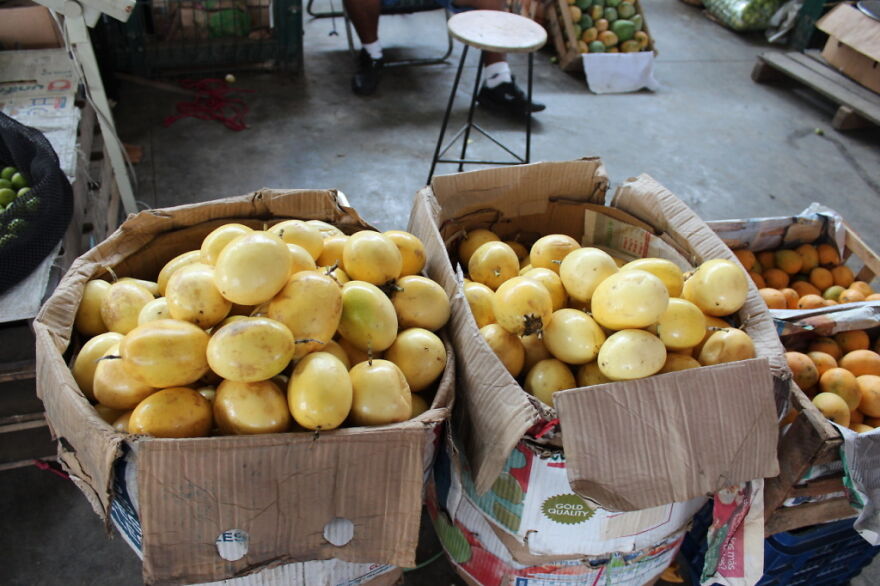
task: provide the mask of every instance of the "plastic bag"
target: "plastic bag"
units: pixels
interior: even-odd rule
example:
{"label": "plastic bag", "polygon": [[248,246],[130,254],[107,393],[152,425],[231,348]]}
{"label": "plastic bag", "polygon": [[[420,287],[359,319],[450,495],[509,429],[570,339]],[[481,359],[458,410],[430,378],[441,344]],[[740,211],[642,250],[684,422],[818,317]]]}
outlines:
{"label": "plastic bag", "polygon": [[749,31],[763,31],[770,25],[771,19],[785,0],[704,0],[704,4],[709,13],[726,26],[734,30],[742,32]]}
{"label": "plastic bag", "polygon": [[0,215],[0,294],[28,276],[54,248],[65,232],[71,219],[73,210],[73,198],[71,185],[60,167],[56,153],[44,135],[37,130],[23,125],[0,112],[0,167],[14,166],[27,178],[31,189],[26,195],[16,198]]}

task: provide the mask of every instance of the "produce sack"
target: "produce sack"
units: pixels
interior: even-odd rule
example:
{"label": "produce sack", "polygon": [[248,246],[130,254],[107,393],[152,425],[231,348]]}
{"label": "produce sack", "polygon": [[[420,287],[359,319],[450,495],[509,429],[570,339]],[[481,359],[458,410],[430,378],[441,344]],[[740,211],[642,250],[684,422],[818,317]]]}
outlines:
{"label": "produce sack", "polygon": [[709,13],[724,25],[738,32],[765,30],[769,26],[771,19],[783,2],[783,0],[704,0],[704,4]]}
{"label": "produce sack", "polygon": [[25,126],[0,111],[0,167],[14,166],[24,175],[31,189],[27,194],[16,198],[0,213],[0,293],[4,292],[28,276],[54,248],[66,231],[73,213],[73,198],[71,185],[61,169],[57,155],[44,135],[36,129]]}

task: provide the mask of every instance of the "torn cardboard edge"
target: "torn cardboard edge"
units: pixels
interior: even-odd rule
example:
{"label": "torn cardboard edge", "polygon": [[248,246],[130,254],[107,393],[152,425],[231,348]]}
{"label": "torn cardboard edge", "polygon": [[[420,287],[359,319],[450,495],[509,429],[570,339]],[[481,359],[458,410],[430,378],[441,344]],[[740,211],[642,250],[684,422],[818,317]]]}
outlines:
{"label": "torn cardboard edge", "polygon": [[[443,285],[452,297],[460,293],[447,247],[453,244],[464,228],[489,227],[503,239],[521,233],[565,233],[578,238],[583,230],[583,214],[572,214],[579,204],[602,204],[608,180],[600,160],[591,158],[563,163],[543,163],[439,177],[418,195],[409,228],[424,240],[432,240],[432,277]],[[460,404],[469,419],[472,439],[465,444],[475,471],[477,491],[484,494],[501,472],[505,459],[524,432],[544,417],[484,343],[477,342],[473,319],[458,318],[451,331],[460,354],[469,357],[460,367]],[[768,375],[760,387],[752,390],[765,414],[757,420],[717,422],[734,435],[742,438],[738,445],[753,435],[751,446],[771,446],[760,451],[760,460],[742,461],[732,472],[728,462],[711,462],[711,456],[701,459],[701,465],[710,462],[715,468],[701,469],[701,476],[687,486],[672,490],[669,486],[681,481],[665,478],[666,485],[649,496],[641,487],[629,495],[626,481],[612,487],[622,493],[613,499],[616,504],[642,509],[678,499],[706,494],[725,482],[743,481],[777,475],[776,444],[777,393],[787,402],[787,394],[778,389],[791,376],[772,322],[754,286],[750,283],[748,298],[739,316],[756,345],[757,356],[763,358],[779,385]],[[610,207],[635,216],[670,244],[689,253],[695,264],[707,258],[736,259],[731,252],[693,211],[646,174],[619,186]],[[572,433],[561,436],[568,461],[580,458],[567,441]],[[652,459],[648,458],[648,468],[631,467],[633,474],[648,475]],[[598,501],[608,509],[614,508],[586,491],[578,491],[581,495]],[[604,446],[611,468],[615,446]],[[568,429],[579,429],[579,422],[568,415]],[[752,372],[748,365],[732,365],[746,375]],[[590,392],[590,388],[564,391],[573,395]],[[694,446],[711,454],[712,445]],[[647,446],[657,451],[662,444]],[[594,444],[583,449],[597,451]],[[691,375],[676,373],[683,380]]]}
{"label": "torn cardboard edge", "polygon": [[[408,422],[375,428],[347,428],[325,433],[316,441],[312,434],[282,434],[261,436],[197,438],[188,440],[133,439],[141,455],[138,477],[144,539],[144,576],[148,582],[172,582],[226,578],[251,567],[263,567],[271,558],[292,561],[337,558],[353,562],[381,562],[405,567],[414,565],[423,484],[437,428],[448,416],[454,385],[454,354],[447,342],[448,361],[431,410]],[[33,323],[37,340],[37,385],[52,431],[59,441],[61,459],[98,514],[106,520],[113,496],[114,464],[132,437],[117,433],[100,418],[78,388],[63,357],[70,349],[72,325],[86,282],[115,265],[119,277],[138,273],[140,262],[157,270],[176,247],[188,251],[217,224],[249,218],[262,222],[293,218],[325,220],[348,232],[372,228],[333,191],[264,189],[252,194],[132,215],[107,239],[76,260]],[[215,536],[192,542],[195,533],[240,529],[252,515],[240,517],[250,502],[258,503],[280,479],[272,474],[288,474],[287,485],[302,475],[320,454],[326,460],[312,470],[324,480],[323,489],[307,506],[290,495],[277,502],[286,507],[273,520],[298,517],[302,523],[319,512],[313,503],[324,502],[322,514],[340,507],[355,524],[355,539],[339,548],[327,542],[321,529],[326,520],[308,530],[309,540],[299,534],[273,548],[279,534],[256,535],[250,552],[241,562],[224,562],[213,547]],[[259,472],[266,482],[230,487],[243,479],[244,465],[268,459],[277,461]],[[344,458],[363,473],[357,478],[336,466]],[[171,500],[154,483],[167,487],[185,482]],[[377,458],[393,445],[401,457],[394,461]],[[216,488],[192,492],[200,482]],[[328,500],[327,486],[334,488],[336,497]],[[227,474],[216,473],[230,466],[240,466]],[[216,494],[227,494],[218,506]]]}

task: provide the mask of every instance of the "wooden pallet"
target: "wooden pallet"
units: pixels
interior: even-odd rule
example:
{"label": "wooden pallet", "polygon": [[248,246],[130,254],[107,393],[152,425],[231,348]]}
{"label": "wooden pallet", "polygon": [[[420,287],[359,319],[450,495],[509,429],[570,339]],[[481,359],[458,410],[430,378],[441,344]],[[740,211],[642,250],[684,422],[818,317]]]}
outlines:
{"label": "wooden pallet", "polygon": [[[792,384],[791,389],[792,407],[798,412],[790,427],[779,440],[778,451],[780,474],[765,481],[764,501],[765,511],[765,535],[770,535],[819,523],[824,523],[855,516],[858,512],[851,507],[845,492],[842,472],[834,473],[805,482],[800,481],[810,468],[840,461],[840,451],[843,441],[842,437],[802,391]],[[845,237],[842,259],[853,271],[857,279],[870,283],[880,275],[880,256],[870,249],[852,228],[844,223]],[[787,499],[798,497],[825,497],[826,500],[806,503],[791,507],[782,506]]]}
{"label": "wooden pallet", "polygon": [[758,57],[752,72],[752,80],[758,83],[767,83],[783,80],[792,80],[810,88],[839,106],[831,122],[833,128],[840,130],[848,130],[873,125],[880,126],[880,95],[866,88],[839,72],[825,61],[817,50],[803,52],[765,52]]}

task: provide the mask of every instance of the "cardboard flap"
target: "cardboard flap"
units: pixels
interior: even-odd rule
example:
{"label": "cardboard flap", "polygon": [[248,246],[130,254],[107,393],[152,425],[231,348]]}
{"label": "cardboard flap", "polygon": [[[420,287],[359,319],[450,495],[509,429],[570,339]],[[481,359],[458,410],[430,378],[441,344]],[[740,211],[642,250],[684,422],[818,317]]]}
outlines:
{"label": "cardboard flap", "polygon": [[[188,581],[209,581],[252,572],[268,564],[335,558],[353,562],[382,561],[405,567],[414,566],[420,518],[412,512],[419,510],[422,491],[423,452],[426,435],[421,423],[413,422],[402,427],[346,429],[318,436],[302,434],[273,434],[261,436],[204,438],[188,440],[145,440],[138,443],[138,485],[144,548],[144,575],[147,582]],[[216,543],[225,533],[236,530],[247,533],[247,550],[241,558],[230,562],[220,557]]]}
{"label": "cardboard flap", "polygon": [[880,61],[880,22],[869,17],[853,6],[846,4],[839,4],[816,23],[816,27],[848,46],[869,58],[875,61]]}
{"label": "cardboard flap", "polygon": [[432,191],[445,210],[450,210],[457,218],[488,207],[501,212],[505,217],[516,217],[544,213],[549,201],[544,198],[510,196],[512,191],[523,193],[546,193],[556,197],[603,205],[608,183],[601,160],[595,156],[576,161],[566,162],[538,163],[488,169],[464,173],[434,177],[431,184]]}
{"label": "cardboard flap", "polygon": [[83,492],[97,514],[106,520],[112,496],[110,490],[113,463],[121,452],[122,436],[114,431],[112,427],[102,420],[80,391],[71,373],[63,363],[50,358],[54,356],[60,357],[60,349],[46,326],[40,323],[34,323],[36,343],[36,363],[37,395],[42,400],[53,437],[59,441],[58,451],[59,459],[69,473],[73,481]]}
{"label": "cardboard flap", "polygon": [[[554,400],[559,411],[569,480],[574,491],[610,510],[639,510],[674,502],[680,502],[716,491],[728,485],[757,478],[771,477],[778,474],[776,408],[768,388],[772,385],[767,359],[760,358],[690,370],[687,378],[674,373],[625,382],[611,383],[555,393]],[[711,393],[708,389],[719,389],[724,391]]]}
{"label": "cardboard flap", "polygon": [[[734,254],[712,229],[670,191],[648,175],[644,174],[619,186],[611,204],[619,207],[652,225],[680,245],[681,249],[694,251],[691,260],[694,267],[707,260],[719,258],[731,260],[740,266]],[[745,305],[738,314],[744,329],[754,341],[757,356],[767,358],[774,377],[785,380],[791,377],[782,346],[777,335],[773,321],[752,279],[746,278],[749,290]],[[777,397],[777,404],[785,403],[786,397]]]}
{"label": "cardboard flap", "polygon": [[480,334],[458,279],[451,266],[445,245],[437,229],[439,205],[430,188],[425,188],[417,194],[410,217],[409,230],[418,236],[425,245],[427,261],[425,269],[429,277],[441,284],[449,296],[452,310],[448,327],[452,339],[456,341],[458,356],[468,358],[457,360],[456,373],[464,388],[475,390],[456,396],[464,420],[463,427],[481,431],[464,435],[470,461],[475,470],[475,483],[479,492],[487,491],[502,469],[508,456],[524,433],[538,421],[538,415],[534,405],[487,345]]}

